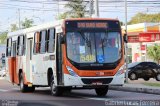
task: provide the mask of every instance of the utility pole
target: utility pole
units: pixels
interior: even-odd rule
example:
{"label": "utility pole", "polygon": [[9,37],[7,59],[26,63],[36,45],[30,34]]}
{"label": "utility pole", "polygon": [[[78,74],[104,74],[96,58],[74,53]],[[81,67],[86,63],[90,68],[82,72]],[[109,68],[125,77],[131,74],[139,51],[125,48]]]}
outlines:
{"label": "utility pole", "polygon": [[21,22],[20,10],[18,7],[18,17],[19,21],[18,19],[19,29],[21,29],[21,24],[20,20]]}
{"label": "utility pole", "polygon": [[99,17],[99,1],[97,0],[95,0],[94,4],[95,12],[95,16],[98,17]]}
{"label": "utility pole", "polygon": [[91,18],[94,13],[94,7],[93,9],[94,6],[93,5],[94,1],[92,0],[90,0],[89,3],[89,15]]}
{"label": "utility pole", "polygon": [[59,8],[59,0],[58,0],[57,4],[58,2],[58,17],[59,15],[59,11],[60,13]]}
{"label": "utility pole", "polygon": [[[125,47],[125,51],[126,65],[126,83],[128,83],[128,47],[126,42]],[[127,0],[125,0],[125,32],[126,36],[128,36],[127,33]]]}

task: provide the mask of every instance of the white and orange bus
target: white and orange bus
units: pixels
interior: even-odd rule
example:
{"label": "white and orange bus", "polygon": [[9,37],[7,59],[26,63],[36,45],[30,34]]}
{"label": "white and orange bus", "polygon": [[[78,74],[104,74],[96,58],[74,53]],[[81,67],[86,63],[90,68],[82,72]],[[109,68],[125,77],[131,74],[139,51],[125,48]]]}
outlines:
{"label": "white and orange bus", "polygon": [[81,19],[68,19],[55,22],[32,27],[27,29],[23,29],[15,32],[8,33],[6,52],[6,69],[11,83],[19,85],[22,92],[33,92],[35,89],[35,87],[51,87],[51,94],[56,96],[61,95],[65,91],[69,91],[72,89],[95,89],[97,96],[104,96],[107,94],[109,85],[120,85],[120,86],[124,84],[124,41],[121,32],[120,21],[112,19],[92,18],[83,18]]}

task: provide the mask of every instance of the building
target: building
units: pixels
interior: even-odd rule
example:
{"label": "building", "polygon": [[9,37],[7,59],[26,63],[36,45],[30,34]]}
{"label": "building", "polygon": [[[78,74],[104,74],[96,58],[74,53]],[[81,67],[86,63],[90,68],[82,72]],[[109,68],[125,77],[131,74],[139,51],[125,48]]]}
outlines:
{"label": "building", "polygon": [[[128,52],[129,62],[146,61],[152,61],[152,60],[148,58],[147,53],[147,47],[155,44],[160,44],[160,23],[140,23],[138,24],[129,25],[127,26],[128,36]],[[124,30],[125,27],[123,25],[122,29]]]}

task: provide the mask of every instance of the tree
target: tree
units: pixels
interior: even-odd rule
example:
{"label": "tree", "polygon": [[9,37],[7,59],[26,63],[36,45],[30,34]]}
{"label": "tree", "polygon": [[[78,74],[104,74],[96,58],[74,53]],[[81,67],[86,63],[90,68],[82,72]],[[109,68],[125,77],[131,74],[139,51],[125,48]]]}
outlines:
{"label": "tree", "polygon": [[84,4],[84,0],[69,0],[71,1],[67,1],[69,2],[64,6],[70,10],[65,13],[68,15],[68,17],[75,18],[80,18],[85,17],[86,13],[87,13],[86,10],[86,6]]}
{"label": "tree", "polygon": [[147,54],[148,56],[159,64],[160,62],[160,46],[156,44],[153,46],[151,46],[147,48]]}
{"label": "tree", "polygon": [[24,21],[22,21],[22,29],[28,28],[33,26],[33,20],[32,19],[28,19],[26,17]]}
{"label": "tree", "polygon": [[136,15],[132,17],[128,24],[133,24],[147,22],[160,22],[160,13],[154,14],[149,14],[141,13],[137,13]]}
{"label": "tree", "polygon": [[61,19],[64,19],[68,18],[68,14],[66,12],[61,14],[60,14],[55,18],[59,20]]}
{"label": "tree", "polygon": [[18,28],[16,24],[12,24],[10,25],[11,27],[11,32],[18,30]]}
{"label": "tree", "polygon": [[8,32],[6,31],[7,32],[2,32],[0,35],[0,44],[6,44],[6,41]]}
{"label": "tree", "polygon": [[[21,24],[22,28],[23,29],[28,28],[32,26],[33,26],[33,20],[31,19],[24,18],[26,19],[20,23],[23,23]],[[11,27],[11,32],[17,31],[19,29],[16,24],[12,24],[10,25]]]}

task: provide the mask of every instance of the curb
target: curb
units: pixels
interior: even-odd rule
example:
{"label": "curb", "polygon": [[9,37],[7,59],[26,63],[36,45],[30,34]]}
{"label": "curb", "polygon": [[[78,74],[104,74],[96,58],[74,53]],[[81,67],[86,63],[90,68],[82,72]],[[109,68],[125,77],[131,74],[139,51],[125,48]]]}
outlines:
{"label": "curb", "polygon": [[110,91],[111,90],[124,91],[135,92],[142,93],[155,94],[160,95],[160,89],[156,89],[146,88],[135,88],[131,87],[117,86],[109,86]]}

